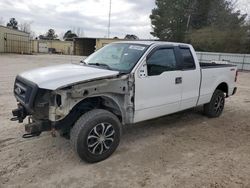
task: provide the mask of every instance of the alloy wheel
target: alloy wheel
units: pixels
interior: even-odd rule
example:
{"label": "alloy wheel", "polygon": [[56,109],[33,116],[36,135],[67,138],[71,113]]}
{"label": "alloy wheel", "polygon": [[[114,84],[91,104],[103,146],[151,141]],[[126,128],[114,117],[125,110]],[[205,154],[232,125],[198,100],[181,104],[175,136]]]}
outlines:
{"label": "alloy wheel", "polygon": [[110,123],[102,123],[98,124],[92,129],[88,135],[87,140],[88,151],[95,155],[100,155],[106,152],[110,148],[114,141],[115,131],[113,127]]}

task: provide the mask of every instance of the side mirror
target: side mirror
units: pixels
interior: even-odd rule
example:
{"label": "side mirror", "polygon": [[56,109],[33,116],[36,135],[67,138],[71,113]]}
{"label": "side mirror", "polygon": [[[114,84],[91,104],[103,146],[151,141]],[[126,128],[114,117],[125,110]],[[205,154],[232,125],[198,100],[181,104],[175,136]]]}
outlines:
{"label": "side mirror", "polygon": [[86,64],[82,59],[80,62],[80,65],[85,65]]}

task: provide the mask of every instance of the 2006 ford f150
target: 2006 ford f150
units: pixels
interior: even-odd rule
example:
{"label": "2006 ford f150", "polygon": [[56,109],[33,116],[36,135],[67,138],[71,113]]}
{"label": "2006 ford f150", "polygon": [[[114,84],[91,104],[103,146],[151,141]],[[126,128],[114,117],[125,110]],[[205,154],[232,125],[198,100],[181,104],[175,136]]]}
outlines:
{"label": "2006 ford f150", "polygon": [[81,65],[68,64],[36,69],[19,74],[16,78],[14,86],[14,94],[18,103],[18,108],[13,111],[13,119],[21,122],[28,116],[30,122],[24,126],[28,134],[23,135],[26,137],[39,135],[42,131],[53,131],[58,130],[61,134],[69,136],[74,149],[82,159],[88,162],[97,162],[105,159],[113,153],[119,144],[122,126],[127,124],[131,124],[155,118],[204,104],[204,112],[208,117],[219,117],[224,109],[225,98],[232,95],[236,92],[237,66],[226,64],[199,63],[195,51],[191,45],[186,44],[151,41],[124,41],[107,45],[86,58]]}

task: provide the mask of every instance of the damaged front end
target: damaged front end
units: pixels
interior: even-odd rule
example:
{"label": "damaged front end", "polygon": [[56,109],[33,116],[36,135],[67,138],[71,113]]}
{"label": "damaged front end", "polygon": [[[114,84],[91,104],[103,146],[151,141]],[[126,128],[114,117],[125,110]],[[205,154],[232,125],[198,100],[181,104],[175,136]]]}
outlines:
{"label": "damaged front end", "polygon": [[22,124],[24,120],[27,116],[28,118],[28,122],[25,126],[25,131],[28,133],[23,135],[24,138],[26,138],[40,135],[42,131],[47,131],[51,130],[51,121],[48,120],[49,95],[50,91],[38,88],[39,87],[35,84],[21,77],[17,76],[15,81],[14,88],[14,95],[17,100],[18,104],[17,103],[17,108],[13,110],[12,111],[13,118],[11,118],[11,121],[17,121]]}
{"label": "damaged front end", "polygon": [[128,124],[133,123],[134,107],[134,77],[131,75],[122,75],[113,77],[95,80],[65,86],[55,90],[40,89],[34,84],[26,80],[21,77],[17,77],[14,86],[14,94],[18,102],[18,108],[12,111],[14,117],[11,119],[22,123],[25,118],[28,117],[28,122],[25,126],[25,131],[28,133],[23,135],[24,138],[28,138],[39,135],[44,131],[51,131],[53,137],[55,135],[55,131],[60,129],[60,135],[68,134],[76,120],[84,113],[92,109],[100,108],[108,110],[115,114],[121,120],[122,124]]}

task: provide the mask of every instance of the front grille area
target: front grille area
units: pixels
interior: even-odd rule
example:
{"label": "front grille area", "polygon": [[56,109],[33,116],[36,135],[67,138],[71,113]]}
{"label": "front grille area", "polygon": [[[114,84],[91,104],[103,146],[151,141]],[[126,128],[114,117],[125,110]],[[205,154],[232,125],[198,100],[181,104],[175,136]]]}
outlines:
{"label": "front grille area", "polygon": [[14,90],[14,94],[18,102],[20,102],[26,109],[26,110],[30,111],[33,106],[33,101],[36,94],[37,86],[31,82],[27,81],[21,77],[17,76],[16,81],[15,79]]}
{"label": "front grille area", "polygon": [[32,87],[27,85],[27,84],[24,83],[19,80],[16,80],[14,88],[14,91],[15,95],[20,102],[24,104],[28,104],[29,102],[30,96],[32,91]]}

